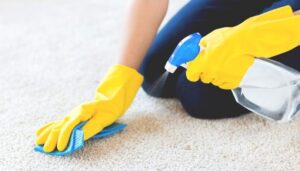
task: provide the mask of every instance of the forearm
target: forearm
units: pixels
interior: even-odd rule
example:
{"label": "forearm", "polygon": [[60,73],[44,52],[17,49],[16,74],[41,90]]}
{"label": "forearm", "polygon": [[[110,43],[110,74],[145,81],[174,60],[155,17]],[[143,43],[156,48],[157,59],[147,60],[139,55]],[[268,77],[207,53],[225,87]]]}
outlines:
{"label": "forearm", "polygon": [[156,35],[158,29],[166,13],[168,5],[168,0],[131,0],[127,13],[125,24],[125,29],[123,30],[123,34],[119,56],[118,63],[124,65],[137,69],[138,69],[145,55],[153,40]]}
{"label": "forearm", "polygon": [[299,10],[295,12],[296,15],[300,15],[300,10]]}

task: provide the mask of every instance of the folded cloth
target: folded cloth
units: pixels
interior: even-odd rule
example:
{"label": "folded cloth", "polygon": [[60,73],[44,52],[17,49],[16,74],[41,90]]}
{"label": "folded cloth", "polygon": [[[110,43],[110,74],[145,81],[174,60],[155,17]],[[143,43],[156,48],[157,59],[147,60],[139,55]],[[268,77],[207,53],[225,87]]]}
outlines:
{"label": "folded cloth", "polygon": [[[80,149],[84,147],[84,133],[81,129],[85,124],[87,122],[82,122],[73,129],[67,148],[63,151],[60,151],[56,150],[52,152],[49,153],[44,151],[42,145],[39,145],[35,146],[34,150],[38,152],[39,152],[55,156],[63,156],[71,154]],[[118,123],[116,122],[106,127],[101,131],[97,134],[92,137],[91,139],[99,139],[110,136],[123,130],[127,125],[122,123]]]}

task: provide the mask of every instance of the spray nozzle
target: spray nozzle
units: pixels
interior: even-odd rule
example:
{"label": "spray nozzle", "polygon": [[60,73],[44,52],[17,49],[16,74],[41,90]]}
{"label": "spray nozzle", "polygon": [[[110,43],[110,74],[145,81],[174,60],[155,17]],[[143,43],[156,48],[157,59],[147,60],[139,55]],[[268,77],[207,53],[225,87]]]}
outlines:
{"label": "spray nozzle", "polygon": [[165,66],[165,68],[168,72],[173,73],[174,73],[179,66],[186,68],[186,63],[196,58],[199,53],[201,49],[199,45],[199,43],[202,37],[199,33],[195,33],[188,36],[182,40],[180,42],[177,46],[167,62]]}

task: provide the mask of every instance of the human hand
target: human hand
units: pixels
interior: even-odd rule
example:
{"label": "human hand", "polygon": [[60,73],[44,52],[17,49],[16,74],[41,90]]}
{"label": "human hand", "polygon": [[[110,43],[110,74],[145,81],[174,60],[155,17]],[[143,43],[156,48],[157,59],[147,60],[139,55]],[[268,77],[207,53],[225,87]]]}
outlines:
{"label": "human hand", "polygon": [[69,141],[70,135],[75,126],[82,122],[87,121],[87,123],[83,126],[84,140],[87,140],[99,132],[104,128],[115,122],[125,112],[132,102],[144,78],[134,69],[121,65],[114,65],[110,70],[98,87],[96,93],[95,99],[91,101],[83,103],[75,108],[62,120],[51,122],[43,126],[36,131],[37,138],[35,143],[38,145],[44,145],[44,151],[51,152],[56,149],[62,151],[66,148]]}
{"label": "human hand", "polygon": [[197,57],[192,61],[188,63],[187,71],[186,75],[189,80],[194,82],[200,80],[205,83],[210,83],[223,89],[233,89],[238,87],[243,77],[254,61],[254,57],[260,57],[269,58],[288,51],[300,45],[300,17],[293,14],[291,7],[286,6],[248,19],[239,25],[234,27],[228,27],[215,30],[202,39],[199,44],[203,49]]}

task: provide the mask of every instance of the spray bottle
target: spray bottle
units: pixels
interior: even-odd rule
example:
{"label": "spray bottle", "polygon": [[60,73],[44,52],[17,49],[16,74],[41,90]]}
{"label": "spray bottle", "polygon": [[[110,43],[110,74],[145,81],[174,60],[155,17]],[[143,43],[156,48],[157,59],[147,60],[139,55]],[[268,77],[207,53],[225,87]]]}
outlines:
{"label": "spray bottle", "polygon": [[[300,110],[300,73],[294,69],[283,64],[270,59],[256,58],[253,64],[249,68],[242,80],[238,88],[231,90],[236,101],[238,103],[249,110],[265,118],[279,122],[286,122],[292,120]],[[187,67],[186,63],[195,59],[201,50],[199,43],[202,37],[199,33],[195,33],[185,38],[179,43],[167,62],[165,68],[169,73],[174,73],[178,67]]]}

